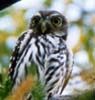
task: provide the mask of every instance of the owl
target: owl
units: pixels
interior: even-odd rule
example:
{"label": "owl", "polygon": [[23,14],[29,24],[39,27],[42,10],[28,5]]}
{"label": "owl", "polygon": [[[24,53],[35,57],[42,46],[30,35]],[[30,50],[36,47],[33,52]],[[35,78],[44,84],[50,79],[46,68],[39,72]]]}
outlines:
{"label": "owl", "polygon": [[73,64],[73,60],[72,53],[68,46],[67,47],[66,41],[68,33],[67,31],[68,29],[68,24],[66,19],[64,15],[57,11],[39,11],[38,13],[31,18],[29,29],[25,32],[24,31],[18,39],[15,47],[13,51],[12,56],[10,59],[9,72],[9,77],[11,80],[13,84],[13,91],[24,81],[27,75],[27,70],[30,65],[32,66],[33,62],[36,66],[37,70],[38,78],[44,86],[45,88],[46,96],[47,98],[51,98],[52,96],[61,95],[62,95],[63,91],[67,84],[71,74]]}

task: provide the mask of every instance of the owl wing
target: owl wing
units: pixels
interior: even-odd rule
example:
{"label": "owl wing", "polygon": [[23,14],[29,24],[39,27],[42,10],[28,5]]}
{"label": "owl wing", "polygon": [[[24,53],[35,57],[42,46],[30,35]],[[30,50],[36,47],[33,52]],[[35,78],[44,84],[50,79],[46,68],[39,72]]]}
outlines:
{"label": "owl wing", "polygon": [[56,94],[61,95],[63,91],[67,84],[71,74],[72,68],[72,61],[73,63],[72,58],[73,60],[72,56],[73,57],[71,52],[70,51],[67,47],[66,45],[64,49],[64,46],[63,49],[60,50],[60,49],[51,54],[50,55],[47,59],[45,66],[46,70],[45,71],[45,84],[47,95],[48,96],[52,94],[52,95]]}
{"label": "owl wing", "polygon": [[[25,51],[25,50],[27,47],[31,39],[33,34],[32,35],[32,30],[28,30],[28,31],[22,33],[20,37],[18,39],[15,47],[13,51],[12,55],[10,59],[9,72],[9,78],[15,83],[16,72],[17,74],[18,72],[18,70],[17,70],[19,66],[20,60],[22,57],[23,59],[23,54]],[[25,65],[24,64],[24,66],[25,66]],[[22,70],[23,70],[23,69],[22,68]]]}

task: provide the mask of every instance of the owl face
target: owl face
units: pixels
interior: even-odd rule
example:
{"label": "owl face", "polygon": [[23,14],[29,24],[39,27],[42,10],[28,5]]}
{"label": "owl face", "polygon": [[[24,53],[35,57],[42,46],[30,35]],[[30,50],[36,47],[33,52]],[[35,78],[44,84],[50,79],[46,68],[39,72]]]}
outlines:
{"label": "owl face", "polygon": [[41,34],[47,34],[52,33],[53,34],[58,33],[59,34],[64,33],[64,35],[67,35],[67,21],[65,17],[60,13],[56,11],[39,11],[39,13],[38,14],[33,16],[31,20],[30,27],[32,30],[33,28],[33,32],[40,35]]}

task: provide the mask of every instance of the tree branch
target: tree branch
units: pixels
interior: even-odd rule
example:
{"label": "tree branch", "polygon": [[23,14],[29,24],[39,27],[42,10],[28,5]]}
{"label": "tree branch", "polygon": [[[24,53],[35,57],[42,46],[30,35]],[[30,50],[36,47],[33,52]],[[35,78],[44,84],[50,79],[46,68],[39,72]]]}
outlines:
{"label": "tree branch", "polygon": [[54,97],[50,100],[95,100],[95,89],[91,89],[93,90],[88,90],[84,92],[78,94],[72,95],[68,95],[62,96]]}

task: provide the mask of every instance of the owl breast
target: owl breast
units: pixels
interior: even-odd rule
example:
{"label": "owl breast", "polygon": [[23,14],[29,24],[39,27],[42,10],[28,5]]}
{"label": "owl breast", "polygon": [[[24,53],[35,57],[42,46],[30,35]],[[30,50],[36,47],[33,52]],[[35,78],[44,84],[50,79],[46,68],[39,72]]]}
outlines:
{"label": "owl breast", "polygon": [[[31,47],[32,53],[32,58],[36,65],[40,67],[38,67],[38,73],[39,71],[38,76],[39,74],[39,78],[43,84],[44,82],[43,83],[44,78],[44,74],[43,73],[45,72],[46,62],[48,58],[52,55],[56,55],[56,54],[60,52],[60,53],[61,54],[62,53],[62,55],[64,51],[65,54],[66,52],[66,45],[64,40],[60,37],[54,35],[48,34],[50,35],[42,35],[36,38],[32,38],[31,42],[30,42],[32,49]],[[59,58],[56,58],[60,60],[58,61],[61,61],[60,58],[61,60],[60,56]],[[60,51],[61,51],[63,52],[61,52]]]}

